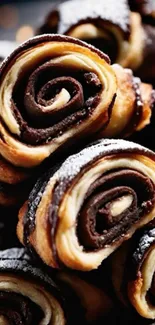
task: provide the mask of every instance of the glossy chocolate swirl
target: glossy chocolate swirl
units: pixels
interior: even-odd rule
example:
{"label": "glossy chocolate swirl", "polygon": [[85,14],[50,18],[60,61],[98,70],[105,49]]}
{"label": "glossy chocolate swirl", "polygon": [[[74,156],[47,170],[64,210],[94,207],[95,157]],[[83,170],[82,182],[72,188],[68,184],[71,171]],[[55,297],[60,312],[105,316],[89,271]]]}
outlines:
{"label": "glossy chocolate swirl", "polygon": [[70,141],[74,142],[79,137],[87,137],[105,126],[108,122],[116,94],[117,86],[115,73],[110,66],[108,57],[96,49],[80,41],[71,38],[58,35],[45,35],[29,40],[21,46],[2,64],[0,76],[0,103],[1,107],[0,144],[1,155],[8,160],[14,165],[31,168],[38,165],[46,158],[62,146]]}
{"label": "glossy chocolate swirl", "polygon": [[47,173],[44,178],[39,180],[30,195],[28,200],[22,208],[19,214],[19,221],[17,229],[19,239],[25,245],[36,252],[48,265],[55,267],[60,267],[62,263],[71,268],[82,270],[90,270],[98,267],[102,261],[126,240],[132,236],[136,229],[147,223],[154,218],[154,206],[155,202],[154,189],[155,183],[154,170],[154,153],[136,144],[121,140],[102,140],[97,143],[91,145],[77,154],[69,157],[56,172],[52,170]]}
{"label": "glossy chocolate swirl", "polygon": [[23,249],[18,249],[15,248],[0,252],[0,322],[2,325],[11,324],[20,325],[43,324],[47,325],[60,324],[62,325],[66,323],[62,303],[62,298],[58,289],[55,284],[49,276],[35,265],[33,263],[30,258]]}

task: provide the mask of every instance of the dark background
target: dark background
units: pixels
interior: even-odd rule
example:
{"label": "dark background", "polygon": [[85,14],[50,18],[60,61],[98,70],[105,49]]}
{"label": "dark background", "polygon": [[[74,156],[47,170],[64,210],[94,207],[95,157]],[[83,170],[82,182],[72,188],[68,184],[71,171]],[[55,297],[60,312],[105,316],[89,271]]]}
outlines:
{"label": "dark background", "polygon": [[23,1],[25,0],[12,1],[0,0],[0,40],[10,40],[17,41],[21,42],[34,35],[36,28],[42,24],[47,14],[52,7],[56,5],[56,1],[50,0],[49,1],[43,0],[36,0],[38,1],[29,0]]}

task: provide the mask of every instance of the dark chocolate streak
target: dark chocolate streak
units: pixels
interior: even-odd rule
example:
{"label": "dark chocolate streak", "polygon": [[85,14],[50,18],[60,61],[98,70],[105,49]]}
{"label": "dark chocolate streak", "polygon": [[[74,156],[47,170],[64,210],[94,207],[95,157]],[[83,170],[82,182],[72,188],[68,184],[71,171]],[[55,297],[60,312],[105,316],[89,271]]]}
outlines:
{"label": "dark chocolate streak", "polygon": [[[154,153],[142,147],[126,141],[116,140],[101,140],[96,143],[91,145],[75,155],[69,157],[61,166],[57,171],[58,174],[57,181],[53,190],[51,203],[48,211],[51,240],[52,251],[57,261],[57,256],[55,244],[55,237],[58,221],[58,210],[67,190],[68,190],[75,179],[80,177],[99,159],[105,156],[110,158],[110,155],[121,154],[125,155],[132,154],[140,154],[151,157],[154,161],[155,159]],[[119,186],[121,189],[122,193],[131,193],[133,196],[133,203],[128,212],[133,219],[132,223],[137,221],[139,217],[144,213],[146,213],[152,209],[154,201],[154,186],[149,178],[138,172],[131,170],[120,170],[104,176],[97,180],[98,183],[94,183],[89,191],[93,190],[93,186],[100,190],[100,183],[107,181],[107,184],[111,182],[111,186],[109,186],[112,191],[113,185],[113,175],[117,180],[117,191]],[[29,198],[28,210],[24,218],[24,240],[26,246],[29,241],[28,237],[35,228],[35,216],[37,208],[45,189],[47,183],[54,173],[53,171],[49,171],[49,174],[45,175],[44,179],[40,181],[39,186],[36,186],[32,192]],[[125,219],[124,230],[128,229],[129,225],[128,220]],[[110,200],[118,197],[114,191],[111,198],[111,192],[110,195]],[[139,186],[143,188],[144,192],[136,193]],[[100,241],[103,245],[103,240],[98,241],[98,246]],[[88,191],[87,198],[91,195]],[[108,185],[104,186],[108,190]],[[102,226],[102,232],[104,230]],[[118,228],[117,230],[119,235]]]}
{"label": "dark chocolate streak", "polygon": [[28,325],[39,324],[42,319],[44,315],[44,312],[40,309],[41,308],[34,303],[30,300],[30,299],[19,294],[7,291],[0,291],[0,316],[2,315],[6,317],[6,318],[11,324],[20,325]]}

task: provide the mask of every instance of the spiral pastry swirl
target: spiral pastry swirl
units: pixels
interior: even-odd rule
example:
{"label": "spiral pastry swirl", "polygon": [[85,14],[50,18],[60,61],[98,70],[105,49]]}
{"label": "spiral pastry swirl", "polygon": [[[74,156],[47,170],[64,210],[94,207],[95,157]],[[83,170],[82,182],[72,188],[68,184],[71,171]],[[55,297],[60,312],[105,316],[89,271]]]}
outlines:
{"label": "spiral pastry swirl", "polygon": [[126,240],[132,236],[136,229],[147,223],[154,218],[154,206],[155,202],[154,191],[155,178],[154,173],[154,153],[136,144],[121,140],[101,140],[97,143],[91,145],[77,154],[69,157],[56,172],[50,171],[41,179],[38,182],[32,191],[27,202],[21,209],[19,215],[19,221],[17,229],[18,236],[21,242],[32,250],[36,251],[39,256],[50,266],[55,267],[61,267],[61,264],[74,269],[85,270],[89,270],[97,268],[105,258],[109,255]]}
{"label": "spiral pastry swirl", "polygon": [[154,224],[153,222],[140,231],[129,241],[127,246],[121,247],[119,251],[115,253],[113,263],[117,266],[119,263],[119,267],[113,267],[113,282],[117,293],[121,293],[120,297],[126,304],[126,305],[130,303],[137,312],[143,317],[149,319],[155,319],[155,269],[154,265],[155,259],[155,231]]}
{"label": "spiral pastry swirl", "polygon": [[61,325],[66,324],[65,314],[63,309],[62,298],[58,288],[51,278],[43,271],[32,263],[30,258],[23,249],[14,248],[0,252],[0,323],[3,325],[11,324],[20,325],[42,324],[46,325],[61,324]]}
{"label": "spiral pastry swirl", "polygon": [[29,168],[38,165],[52,153],[69,140],[72,140],[78,136],[82,137],[98,130],[102,126],[108,122],[110,109],[111,109],[116,91],[116,78],[114,72],[109,64],[108,57],[99,51],[71,38],[55,35],[47,35],[45,36],[37,37],[27,42],[13,53],[4,63],[1,68],[0,79],[0,94],[1,116],[2,122],[0,128],[1,137],[0,142],[1,155],[15,165]]}
{"label": "spiral pastry swirl", "polygon": [[[1,107],[0,142],[1,155],[6,162],[5,166],[6,174],[8,170],[7,160],[18,169],[12,170],[12,174],[17,174],[20,167],[24,168],[26,174],[26,168],[31,168],[39,165],[54,152],[63,147],[67,147],[72,143],[77,143],[78,138],[87,139],[103,132],[101,136],[122,136],[144,127],[150,120],[152,106],[152,86],[142,84],[140,80],[136,81],[131,71],[126,70],[118,66],[110,66],[108,57],[98,50],[80,41],[65,36],[55,35],[44,35],[30,40],[17,49],[2,65],[0,75],[0,103]],[[23,174],[19,181],[23,181]]]}

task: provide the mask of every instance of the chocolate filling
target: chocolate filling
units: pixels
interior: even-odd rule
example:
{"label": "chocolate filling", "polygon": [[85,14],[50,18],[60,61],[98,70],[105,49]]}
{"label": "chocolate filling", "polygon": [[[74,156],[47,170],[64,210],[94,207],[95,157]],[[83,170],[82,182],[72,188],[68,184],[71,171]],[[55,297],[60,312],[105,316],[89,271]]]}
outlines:
{"label": "chocolate filling", "polygon": [[15,293],[7,291],[0,291],[0,316],[5,316],[7,320],[8,320],[10,324],[21,325],[30,325],[39,324],[44,316],[44,312],[41,310],[39,306],[38,306],[28,298],[20,294]]}
{"label": "chocolate filling", "polygon": [[[12,100],[12,109],[15,117],[20,127],[22,141],[32,145],[50,142],[54,138],[61,135],[70,128],[80,123],[89,116],[99,103],[100,99],[100,93],[103,87],[97,75],[92,72],[83,71],[76,69],[46,62],[38,67],[35,71],[28,73],[26,77],[20,76],[14,88]],[[61,95],[61,91],[65,89],[65,90],[69,96],[61,107],[53,109],[52,107],[56,102],[57,98]]]}
{"label": "chocolate filling", "polygon": [[[150,180],[142,174],[136,171],[129,170],[119,170],[101,177],[94,182],[87,193],[82,207],[79,213],[77,230],[80,243],[87,249],[93,249],[101,248],[105,245],[108,245],[117,240],[129,230],[131,226],[135,223],[145,214],[150,212],[153,207],[154,199],[155,201],[154,190],[154,186]],[[115,205],[116,212],[114,213],[112,209]],[[122,199],[122,205],[120,206],[121,201]]]}

